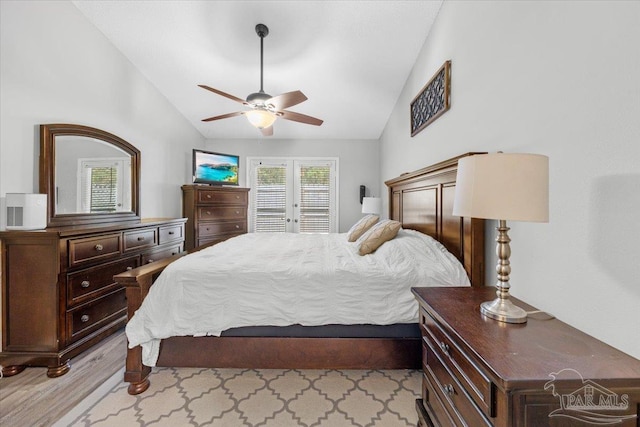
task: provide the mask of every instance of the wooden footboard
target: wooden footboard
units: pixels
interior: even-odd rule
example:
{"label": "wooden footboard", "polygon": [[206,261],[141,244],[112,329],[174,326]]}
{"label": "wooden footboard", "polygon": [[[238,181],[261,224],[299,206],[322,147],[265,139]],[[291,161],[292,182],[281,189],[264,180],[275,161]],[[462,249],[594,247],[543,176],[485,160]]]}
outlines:
{"label": "wooden footboard", "polygon": [[[172,257],[163,259],[114,276],[115,281],[126,288],[127,306],[127,314],[129,320],[141,305],[154,281],[167,265],[184,255],[186,253],[182,253]],[[149,387],[150,383],[148,378],[151,368],[142,364],[142,348],[139,346],[132,348],[127,347],[126,366],[124,378],[125,382],[129,382],[128,393],[134,395],[144,392]]]}

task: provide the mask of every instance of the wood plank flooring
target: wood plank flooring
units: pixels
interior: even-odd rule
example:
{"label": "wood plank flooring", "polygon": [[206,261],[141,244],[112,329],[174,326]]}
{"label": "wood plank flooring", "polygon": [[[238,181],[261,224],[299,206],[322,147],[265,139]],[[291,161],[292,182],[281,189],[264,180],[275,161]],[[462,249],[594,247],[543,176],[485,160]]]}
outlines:
{"label": "wood plank flooring", "polygon": [[24,427],[39,426],[51,426],[65,414],[124,366],[126,351],[126,337],[123,329],[86,352],[71,360],[71,369],[67,374],[57,378],[48,378],[46,374],[47,368],[32,367],[15,376],[0,379],[0,426]]}

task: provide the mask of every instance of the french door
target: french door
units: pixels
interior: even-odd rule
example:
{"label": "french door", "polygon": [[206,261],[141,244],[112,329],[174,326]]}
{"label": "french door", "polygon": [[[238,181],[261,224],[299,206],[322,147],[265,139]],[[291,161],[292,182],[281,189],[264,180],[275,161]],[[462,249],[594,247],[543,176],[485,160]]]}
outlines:
{"label": "french door", "polygon": [[249,223],[250,232],[331,233],[338,231],[337,216],[338,207],[337,202],[338,198],[337,179],[338,159],[327,159],[258,158],[248,158],[248,180],[250,184]]}

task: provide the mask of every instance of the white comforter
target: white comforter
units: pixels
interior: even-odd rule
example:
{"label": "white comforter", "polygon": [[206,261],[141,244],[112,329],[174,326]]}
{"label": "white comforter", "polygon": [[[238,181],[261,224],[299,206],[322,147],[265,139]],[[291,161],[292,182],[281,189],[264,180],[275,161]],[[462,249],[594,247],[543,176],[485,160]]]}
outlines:
{"label": "white comforter", "polygon": [[130,348],[141,345],[143,350],[143,364],[154,367],[158,356],[160,338],[188,335],[219,335],[224,330],[235,327],[263,325],[283,326],[297,324],[308,326],[331,324],[388,324],[417,322],[418,306],[409,289],[413,286],[468,286],[469,282],[463,267],[440,243],[425,235],[411,230],[400,230],[396,238],[384,244],[371,255],[358,256],[356,243],[347,243],[346,234],[331,234],[325,235],[252,233],[236,237],[184,257],[170,264],[158,278],[140,308],[127,324],[126,331]]}

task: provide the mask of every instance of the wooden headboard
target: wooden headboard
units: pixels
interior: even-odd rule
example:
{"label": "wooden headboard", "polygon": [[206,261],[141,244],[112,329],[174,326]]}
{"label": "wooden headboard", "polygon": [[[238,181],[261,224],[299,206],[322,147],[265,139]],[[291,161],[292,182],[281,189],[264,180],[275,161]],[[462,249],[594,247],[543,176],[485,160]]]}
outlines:
{"label": "wooden headboard", "polygon": [[485,262],[484,251],[484,220],[454,216],[452,214],[455,189],[458,159],[468,156],[483,153],[467,153],[463,155],[423,168],[417,171],[403,174],[399,177],[386,181],[389,190],[389,217],[402,223],[402,228],[415,230],[431,236],[439,241],[462,262],[473,286],[483,286]]}

